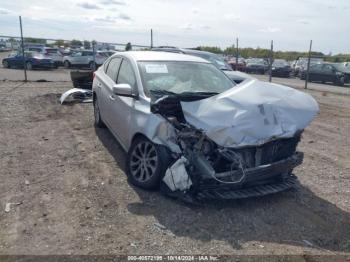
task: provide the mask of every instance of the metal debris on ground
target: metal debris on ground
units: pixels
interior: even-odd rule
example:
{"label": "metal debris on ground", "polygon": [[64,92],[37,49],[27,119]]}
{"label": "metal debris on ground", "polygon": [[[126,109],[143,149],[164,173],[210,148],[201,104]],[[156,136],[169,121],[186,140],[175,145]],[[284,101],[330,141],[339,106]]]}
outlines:
{"label": "metal debris on ground", "polygon": [[12,205],[16,205],[15,206],[23,204],[21,203],[23,202],[19,202],[17,203],[6,203],[5,208],[5,212],[8,213],[10,212],[11,208]]}
{"label": "metal debris on ground", "polygon": [[72,102],[76,101],[84,103],[89,103],[93,101],[92,98],[92,91],[90,90],[82,89],[78,88],[74,88],[72,89],[71,89],[62,94],[60,98],[60,103],[62,104],[65,102]]}

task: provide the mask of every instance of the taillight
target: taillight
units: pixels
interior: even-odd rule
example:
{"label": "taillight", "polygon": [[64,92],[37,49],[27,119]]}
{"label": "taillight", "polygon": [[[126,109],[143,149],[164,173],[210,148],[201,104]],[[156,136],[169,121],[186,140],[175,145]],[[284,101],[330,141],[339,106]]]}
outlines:
{"label": "taillight", "polygon": [[93,81],[95,77],[95,72],[93,72]]}

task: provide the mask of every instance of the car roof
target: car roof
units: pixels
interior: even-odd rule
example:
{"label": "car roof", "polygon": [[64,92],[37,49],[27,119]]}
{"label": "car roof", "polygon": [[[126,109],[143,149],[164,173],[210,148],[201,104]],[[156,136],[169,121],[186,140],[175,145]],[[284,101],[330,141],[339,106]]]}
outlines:
{"label": "car roof", "polygon": [[180,61],[193,62],[206,63],[210,63],[210,62],[202,58],[189,55],[182,54],[176,53],[166,52],[156,51],[158,52],[152,51],[129,51],[125,52],[120,52],[115,54],[114,56],[119,54],[127,57],[136,61]]}
{"label": "car roof", "polygon": [[217,55],[217,54],[205,51],[192,49],[179,49],[185,53],[192,54],[202,54],[213,55]]}
{"label": "car roof", "polygon": [[217,56],[217,54],[206,51],[199,50],[195,49],[182,48],[172,47],[157,47],[152,49],[152,50],[157,51],[162,51],[162,50],[170,52],[168,51],[171,51],[180,53],[189,54],[204,54]]}

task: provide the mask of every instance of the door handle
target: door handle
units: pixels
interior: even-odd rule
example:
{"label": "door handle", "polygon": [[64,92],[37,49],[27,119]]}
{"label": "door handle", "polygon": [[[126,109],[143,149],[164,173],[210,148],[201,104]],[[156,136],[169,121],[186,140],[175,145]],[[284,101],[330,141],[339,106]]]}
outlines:
{"label": "door handle", "polygon": [[115,96],[114,95],[110,95],[109,98],[110,100],[115,101]]}

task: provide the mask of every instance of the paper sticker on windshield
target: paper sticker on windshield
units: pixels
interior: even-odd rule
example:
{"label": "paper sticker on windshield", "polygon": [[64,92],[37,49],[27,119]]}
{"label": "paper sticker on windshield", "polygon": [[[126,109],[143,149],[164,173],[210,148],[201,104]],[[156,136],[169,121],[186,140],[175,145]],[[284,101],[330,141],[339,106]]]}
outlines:
{"label": "paper sticker on windshield", "polygon": [[157,73],[164,74],[168,73],[168,70],[166,65],[164,64],[146,64],[145,66],[146,70],[146,73]]}

